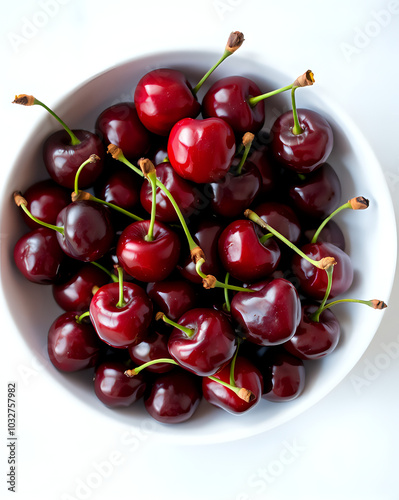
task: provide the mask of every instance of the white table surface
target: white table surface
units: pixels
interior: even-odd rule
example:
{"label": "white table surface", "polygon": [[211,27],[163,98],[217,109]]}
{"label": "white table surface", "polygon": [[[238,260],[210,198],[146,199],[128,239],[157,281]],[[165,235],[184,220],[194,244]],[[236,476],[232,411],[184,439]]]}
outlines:
{"label": "white table surface", "polygon": [[[224,444],[191,447],[159,443],[145,427],[128,437],[123,431],[107,430],[106,419],[90,423],[81,420],[72,402],[63,398],[15,329],[6,311],[2,310],[1,402],[5,407],[6,383],[12,379],[18,381],[18,474],[17,497],[30,500],[135,498],[248,500],[257,499],[398,499],[399,397],[399,277],[399,273],[379,330],[362,358],[347,377],[323,400],[294,420],[256,437]],[[2,74],[0,107],[3,153],[0,166],[2,177],[13,163],[20,143],[43,114],[27,114],[24,123],[17,122],[11,101],[14,95],[25,92],[45,96],[48,105],[80,82],[116,63],[158,49],[160,44],[173,49],[201,44],[208,49],[222,48],[227,34],[233,30],[242,30],[246,36],[245,49],[248,55],[263,58],[269,65],[299,74],[310,66],[315,72],[317,81],[350,115],[368,140],[381,163],[390,189],[397,217],[399,213],[399,151],[398,144],[399,108],[397,91],[399,79],[399,0],[306,1],[218,0],[131,1],[75,0],[20,1],[3,5],[3,15],[0,21]],[[5,408],[1,408],[0,430],[1,442],[0,461],[4,472],[7,458]],[[0,488],[2,498],[11,498],[3,471]]]}

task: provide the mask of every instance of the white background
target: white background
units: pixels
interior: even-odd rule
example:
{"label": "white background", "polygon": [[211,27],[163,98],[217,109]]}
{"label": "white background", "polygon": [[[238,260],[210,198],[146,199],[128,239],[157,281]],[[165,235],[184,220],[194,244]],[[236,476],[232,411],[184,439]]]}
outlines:
{"label": "white background", "polygon": [[[395,499],[399,498],[397,474],[399,439],[398,425],[399,335],[399,279],[397,279],[379,330],[364,356],[340,385],[317,405],[292,421],[254,438],[196,448],[159,443],[145,426],[133,435],[107,428],[107,420],[92,423],[82,420],[68,400],[50,390],[46,374],[8,320],[7,311],[2,311],[1,399],[0,460],[4,463],[7,455],[5,413],[6,381],[18,380],[18,474],[17,497],[23,499],[82,499],[134,498],[251,500],[260,498],[281,499]],[[43,113],[25,113],[23,122],[16,120],[15,109],[10,103],[15,94],[26,92],[36,95],[50,105],[80,82],[121,61],[163,48],[222,48],[228,33],[233,30],[244,31],[246,53],[295,76],[309,67],[315,71],[318,86],[346,110],[366,137],[383,167],[397,215],[399,211],[398,86],[399,2],[388,0],[285,1],[273,2],[263,0],[135,1],[22,0],[4,7],[0,23],[2,74],[0,120],[3,154],[0,168],[3,176],[10,167],[21,143]],[[12,497],[7,491],[4,464],[0,481],[1,498]]]}

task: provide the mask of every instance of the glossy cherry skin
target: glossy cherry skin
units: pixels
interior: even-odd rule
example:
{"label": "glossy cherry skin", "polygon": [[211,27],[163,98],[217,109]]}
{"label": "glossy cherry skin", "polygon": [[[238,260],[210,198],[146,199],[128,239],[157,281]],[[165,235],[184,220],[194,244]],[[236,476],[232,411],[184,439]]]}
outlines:
{"label": "glossy cherry skin", "polygon": [[264,354],[260,360],[262,366],[261,371],[263,378],[264,386],[262,398],[274,402],[281,402],[290,401],[297,398],[303,392],[305,385],[305,367],[301,360],[278,347],[270,349]]}
{"label": "glossy cherry skin", "polygon": [[187,311],[179,320],[179,325],[193,330],[194,334],[190,337],[184,332],[177,328],[174,328],[168,340],[168,350],[173,359],[178,362],[180,366],[193,373],[199,376],[209,376],[215,373],[234,356],[236,346],[236,342],[233,329],[225,315],[218,311],[212,309],[202,308]]}
{"label": "glossy cherry skin", "polygon": [[319,359],[331,353],[337,347],[340,337],[340,326],[336,317],[330,309],[324,310],[320,315],[318,322],[312,320],[311,315],[318,309],[319,305],[306,303],[302,306],[302,318],[295,334],[288,342],[284,344],[284,348],[289,352],[300,359],[307,360]]}
{"label": "glossy cherry skin", "polygon": [[[55,224],[59,212],[71,202],[70,191],[60,186],[52,180],[48,179],[49,180],[40,181],[30,186],[24,193],[24,197],[27,202],[27,207],[31,214],[43,222],[50,224]],[[26,214],[22,212],[24,220],[32,230],[40,226]]]}
{"label": "glossy cherry skin", "polygon": [[96,368],[94,380],[94,386],[95,394],[102,403],[109,407],[126,407],[131,405],[143,396],[146,388],[146,383],[144,379],[143,374],[139,374],[134,377],[127,377],[124,373],[127,368],[123,363],[106,361]]}
{"label": "glossy cherry skin", "polygon": [[[324,227],[320,233],[318,237],[317,241],[320,242],[330,243],[345,251],[346,242],[345,237],[342,231],[338,225],[334,220],[330,220]],[[316,225],[313,220],[311,225],[313,229],[306,229],[303,234],[310,243],[319,225],[319,220]]]}
{"label": "glossy cherry skin", "polygon": [[180,248],[180,240],[176,233],[162,223],[157,221],[155,222],[153,234],[153,241],[146,241],[145,238],[148,233],[150,221],[139,221],[129,225],[122,233],[117,244],[117,256],[120,264],[127,273],[136,279],[145,282],[161,281],[167,278],[175,268],[179,258]]}
{"label": "glossy cherry skin", "polygon": [[324,218],[331,214],[340,204],[342,190],[340,181],[334,169],[327,163],[323,163],[317,170],[307,175],[303,181],[299,180],[289,188],[289,195],[296,207],[304,213],[310,216],[320,218]]}
{"label": "glossy cherry skin", "polygon": [[59,306],[66,311],[77,311],[81,312],[89,309],[90,303],[93,296],[93,287],[101,287],[109,282],[109,277],[105,272],[91,264],[84,264],[67,282],[59,284],[54,284],[52,288],[53,296]]}
{"label": "glossy cherry skin", "polygon": [[171,281],[166,280],[162,281],[149,283],[146,289],[148,295],[153,302],[167,317],[173,321],[177,321],[182,315],[190,309],[194,309],[197,299],[197,294],[193,285],[189,282],[185,280],[175,280]]}
{"label": "glossy cherry skin", "polygon": [[306,174],[313,171],[326,161],[331,152],[333,145],[333,135],[331,127],[328,123],[319,113],[306,109],[298,109],[297,112],[300,125],[304,131],[300,134],[296,135],[292,133],[293,124],[293,115],[292,111],[288,111],[279,117],[272,126],[271,133],[272,140],[271,145],[271,149],[275,158],[286,167],[298,173]]}
{"label": "glossy cherry skin", "polygon": [[[193,234],[193,238],[203,250],[206,258],[204,263],[201,269],[206,275],[211,274],[218,277],[222,268],[218,253],[218,240],[223,230],[223,225],[215,219],[203,219],[198,225],[197,230]],[[202,279],[196,271],[195,265],[189,256],[181,266],[179,266],[179,270],[183,277],[191,282],[200,284],[202,283]]]}
{"label": "glossy cherry skin", "polygon": [[187,117],[195,118],[200,113],[200,105],[192,92],[192,87],[182,72],[173,69],[161,68],[149,72],[139,81],[136,87],[134,95],[134,100],[139,117],[141,121],[147,129],[156,134],[163,136],[167,136],[174,125],[180,120]]}
{"label": "glossy cherry skin", "polygon": [[113,229],[110,221],[108,209],[101,204],[91,201],[78,201],[70,204],[61,211],[57,218],[56,225],[64,228],[64,234],[57,233],[57,238],[60,245],[64,252],[71,257],[85,262],[89,262],[100,259],[110,248],[113,241],[114,235]]}
{"label": "glossy cherry skin", "polygon": [[222,233],[218,241],[219,254],[224,268],[235,278],[244,282],[251,282],[258,281],[271,274],[276,268],[279,262],[281,253],[278,244],[270,237],[263,245],[259,240],[258,234],[261,235],[261,233],[250,220],[237,220],[228,225]]}
{"label": "glossy cherry skin", "polygon": [[251,286],[257,292],[239,292],[233,298],[231,304],[231,312],[232,316],[242,329],[242,335],[248,340],[258,345],[269,346],[282,344],[291,338],[295,333],[301,318],[301,305],[298,293],[292,283],[285,279],[278,278]]}
{"label": "glossy cherry skin", "polygon": [[95,127],[98,134],[103,140],[106,145],[113,144],[122,149],[124,155],[127,159],[134,160],[143,156],[147,153],[150,147],[150,135],[139,119],[134,104],[127,102],[123,102],[111,106],[103,111],[97,119]]}
{"label": "glossy cherry skin", "polygon": [[268,225],[275,229],[291,242],[295,244],[299,241],[301,234],[301,227],[298,218],[289,206],[278,202],[264,202],[254,208],[255,213],[261,217]]}
{"label": "glossy cherry skin", "polygon": [[259,192],[261,185],[261,177],[259,171],[250,161],[246,161],[242,169],[240,174],[236,174],[236,167],[240,160],[234,159],[232,167],[222,180],[209,184],[209,188],[211,201],[210,205],[213,213],[225,217],[234,218],[242,215],[246,208],[250,206]]}
{"label": "glossy cherry skin", "polygon": [[81,143],[77,145],[71,145],[71,140],[69,135],[65,130],[60,130],[49,136],[43,146],[43,157],[44,163],[52,179],[60,185],[73,190],[76,173],[81,164],[84,162],[93,154],[97,155],[100,159],[96,162],[87,164],[81,172],[79,179],[79,186],[81,189],[86,188],[92,185],[102,172],[105,152],[102,142],[98,136],[88,131],[82,130],[72,130]]}
{"label": "glossy cherry skin", "polygon": [[118,166],[112,165],[112,169],[105,178],[102,178],[100,182],[95,185],[95,193],[97,197],[107,202],[129,211],[135,208],[139,201],[139,194],[141,185],[141,181],[135,173],[130,170],[124,169]]}
{"label": "glossy cherry skin", "polygon": [[[301,249],[307,256],[316,261],[329,256],[334,257],[337,263],[334,267],[333,273],[332,286],[329,298],[333,298],[346,292],[352,284],[353,278],[353,269],[350,258],[347,254],[333,244],[319,242],[313,244],[311,243],[304,245]],[[326,271],[318,268],[303,258],[296,254],[293,258],[292,263],[292,270],[299,280],[301,289],[306,296],[319,300],[323,300],[327,287],[328,279]]]}
{"label": "glossy cherry skin", "polygon": [[[178,175],[169,162],[165,162],[156,166],[156,173],[157,177],[169,191],[180,209],[185,219],[189,218],[193,213],[197,212],[200,205],[200,193],[199,189]],[[165,222],[171,222],[178,221],[178,217],[172,204],[163,191],[158,187],[156,191],[156,219]],[[140,195],[140,200],[143,207],[148,213],[151,213],[152,201],[152,190],[150,182],[144,182],[141,188]]]}
{"label": "glossy cherry skin", "polygon": [[270,148],[268,144],[265,145],[260,145],[254,148],[252,152],[249,154],[248,159],[258,170],[261,176],[261,186],[259,194],[263,194],[270,193],[273,191],[275,184],[275,176],[276,178],[274,161],[270,152]]}
{"label": "glossy cherry skin", "polygon": [[49,357],[53,365],[59,370],[67,372],[72,372],[89,368],[95,366],[100,354],[101,343],[92,325],[83,321],[79,324],[76,319],[80,313],[79,311],[70,311],[64,313],[55,320],[51,326],[48,333],[48,351]]}
{"label": "glossy cherry skin", "polygon": [[[253,408],[260,400],[263,389],[263,380],[260,371],[249,361],[245,358],[238,356],[236,360],[234,375],[234,379],[237,387],[244,388],[251,391],[255,397],[252,401],[247,402],[240,398],[230,389],[208,378],[203,378],[202,384],[203,396],[210,403],[232,414],[241,414]],[[224,382],[230,383],[230,363],[213,376]]]}
{"label": "glossy cherry skin", "polygon": [[132,283],[124,283],[123,287],[124,303],[122,307],[117,306],[119,299],[119,283],[110,283],[100,288],[94,295],[90,305],[90,317],[94,327],[100,339],[113,347],[122,348],[139,343],[144,339],[151,321],[153,308],[150,300],[143,289],[139,286]]}
{"label": "glossy cherry skin", "polygon": [[[139,366],[145,363],[162,358],[170,358],[167,344],[168,340],[168,336],[164,334],[154,331],[149,331],[144,340],[138,344],[128,347],[129,354],[134,363]],[[175,368],[175,365],[168,363],[155,363],[149,366],[144,370],[155,373],[165,373]]]}
{"label": "glossy cherry skin", "polygon": [[202,396],[197,378],[186,371],[174,369],[172,372],[161,375],[153,382],[149,395],[145,397],[145,407],[147,411],[153,418],[162,423],[174,424],[186,421],[192,417],[199,405]]}
{"label": "glossy cherry skin", "polygon": [[261,102],[252,107],[247,100],[262,93],[257,85],[249,79],[241,76],[230,76],[219,80],[212,85],[203,98],[202,107],[202,113],[205,118],[212,117],[217,117],[226,121],[232,128],[236,134],[243,134],[247,132],[251,132],[255,134],[262,128],[265,120],[265,111],[264,102]]}
{"label": "glossy cherry skin", "polygon": [[19,270],[29,281],[39,284],[52,284],[58,282],[60,279],[62,265],[66,261],[66,257],[57,240],[56,231],[41,226],[20,237],[15,245],[13,254],[14,260]]}
{"label": "glossy cherry skin", "polygon": [[176,123],[170,133],[168,144],[168,155],[170,163],[179,175],[185,179],[198,183],[207,183],[219,180],[224,177],[230,168],[235,152],[235,139],[234,132],[228,124],[219,118],[210,118],[202,120],[195,120],[191,118],[186,118]]}

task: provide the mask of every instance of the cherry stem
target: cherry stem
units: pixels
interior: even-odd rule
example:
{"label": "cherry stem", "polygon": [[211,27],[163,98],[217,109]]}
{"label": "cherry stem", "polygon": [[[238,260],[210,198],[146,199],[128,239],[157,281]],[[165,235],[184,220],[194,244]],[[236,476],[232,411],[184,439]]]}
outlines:
{"label": "cherry stem", "polygon": [[94,261],[89,262],[107,274],[113,282],[119,282],[119,281],[118,277],[117,277],[103,266],[100,264]]}
{"label": "cherry stem", "polygon": [[149,366],[160,363],[166,363],[173,364],[179,366],[177,362],[174,360],[170,358],[160,358],[158,359],[149,361],[133,369],[125,370],[124,374],[129,377],[134,377],[134,376],[139,374],[141,371]]}
{"label": "cherry stem", "polygon": [[231,384],[223,381],[213,376],[208,376],[207,378],[224,386],[232,391],[241,399],[249,403],[251,401],[255,398],[254,394],[250,391],[246,389],[231,385]]}
{"label": "cherry stem", "polygon": [[184,333],[190,338],[196,333],[196,330],[185,327],[169,319],[165,314],[160,312],[161,313],[157,313],[156,318],[156,320],[162,319],[164,322],[180,330]]}
{"label": "cherry stem", "polygon": [[90,315],[90,311],[88,311],[84,313],[79,316],[76,316],[75,318],[77,323],[80,324],[82,323],[82,321],[85,317],[89,317]]}
{"label": "cherry stem", "polygon": [[118,274],[119,290],[119,301],[117,302],[116,307],[121,308],[122,308],[127,304],[124,300],[124,296],[123,289],[124,291],[123,275],[123,271],[122,267],[118,266],[117,267]]}
{"label": "cherry stem", "polygon": [[231,362],[230,369],[230,385],[234,386],[232,387],[237,387],[236,383],[235,382],[235,376],[234,378],[236,360],[237,358],[239,347],[241,343],[241,339],[237,339],[237,345],[235,353],[233,358]]}
{"label": "cherry stem", "polygon": [[269,232],[269,233],[266,234],[262,236],[259,240],[261,244],[263,244],[269,239],[274,236],[273,235],[273,234]]}
{"label": "cherry stem", "polygon": [[34,99],[34,105],[39,105],[41,106],[49,112],[61,125],[69,135],[71,139],[71,144],[72,146],[79,145],[81,142],[67,125],[61,119],[58,115],[47,106],[39,100],[35,98]]}
{"label": "cherry stem", "polygon": [[269,225],[260,217],[256,213],[249,209],[247,209],[243,214],[250,220],[271,233],[286,244],[290,248],[303,258],[305,259],[316,267],[320,269],[325,269],[330,266],[335,264],[335,260],[331,257],[326,257],[317,261],[313,260],[280,233]]}
{"label": "cherry stem", "polygon": [[237,176],[241,175],[242,169],[245,162],[247,158],[254,138],[254,134],[245,134],[242,143],[244,146],[244,152],[240,161],[236,169],[236,174]]}
{"label": "cherry stem", "polygon": [[143,219],[128,211],[114,204],[98,198],[92,195],[90,195],[90,200],[104,205],[109,207],[133,219],[137,221],[141,221],[145,219]]}
{"label": "cherry stem", "polygon": [[295,97],[295,92],[296,88],[299,88],[297,86],[293,86],[291,92],[292,109],[293,113],[294,125],[292,129],[292,133],[295,135],[299,135],[303,133],[304,131],[300,125],[297,112]]}
{"label": "cherry stem", "polygon": [[[228,289],[226,288],[224,288],[224,292],[225,302],[224,307],[225,305],[225,310],[229,312],[231,311],[231,306],[228,294]],[[227,271],[225,278],[225,285],[228,285],[228,282],[230,275]]]}
{"label": "cherry stem", "polygon": [[231,52],[226,49],[223,54],[222,56],[215,65],[211,67],[211,68],[201,79],[193,89],[192,92],[195,97],[196,95],[203,84],[213,72],[225,59],[231,55],[232,55],[232,52]]}
{"label": "cherry stem", "polygon": [[256,104],[261,101],[267,98],[289,90],[293,89],[293,84],[289,85],[269,92],[255,97],[250,97],[247,101],[250,105],[251,107],[255,107]]}
{"label": "cherry stem", "polygon": [[378,300],[371,300],[349,299],[339,299],[326,304],[321,312],[339,303],[358,303],[366,305],[374,309],[384,309],[388,306],[385,302]]}
{"label": "cherry stem", "polygon": [[152,191],[152,195],[151,216],[150,223],[147,235],[145,237],[145,241],[149,242],[153,241],[154,237],[153,236],[155,222],[156,212],[156,188],[157,190],[156,181],[156,175],[155,171],[148,174],[147,177],[151,184]]}
{"label": "cherry stem", "polygon": [[332,265],[330,268],[326,269],[328,280],[326,291],[322,302],[317,310],[313,313],[311,317],[311,321],[318,322],[319,322],[321,313],[324,309],[327,300],[330,294],[332,285],[332,281],[333,271],[334,267]]}
{"label": "cherry stem", "polygon": [[[242,292],[254,292],[256,291],[249,288],[246,288],[232,285],[225,283],[223,283],[215,279],[215,283],[212,287],[218,288],[222,288],[234,291]],[[196,263],[196,271],[199,276],[203,279],[207,279],[209,277],[203,273],[201,269],[202,266],[205,262],[204,258],[200,258]]]}
{"label": "cherry stem", "polygon": [[45,222],[40,220],[34,216],[33,216],[29,210],[26,205],[27,203],[26,201],[19,192],[15,192],[14,195],[14,200],[18,206],[20,206],[26,214],[29,217],[37,223],[43,226],[56,231],[63,235],[64,235],[64,227],[51,224]]}
{"label": "cherry stem", "polygon": [[101,158],[94,154],[92,154],[88,159],[81,164],[77,171],[75,175],[74,184],[74,191],[75,195],[79,195],[79,190],[78,183],[79,177],[81,172],[86,165],[90,163],[94,163]]}

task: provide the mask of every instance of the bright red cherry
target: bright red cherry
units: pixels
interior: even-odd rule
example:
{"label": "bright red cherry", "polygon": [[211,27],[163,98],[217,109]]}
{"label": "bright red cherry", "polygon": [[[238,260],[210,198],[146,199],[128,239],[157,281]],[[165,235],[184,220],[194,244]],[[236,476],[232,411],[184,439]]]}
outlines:
{"label": "bright red cherry", "polygon": [[210,118],[202,120],[195,120],[191,118],[186,118],[176,123],[170,133],[168,144],[168,155],[170,163],[179,175],[185,179],[198,183],[206,183],[219,180],[226,175],[231,165],[235,152],[235,139],[234,132],[228,124],[219,118]]}

